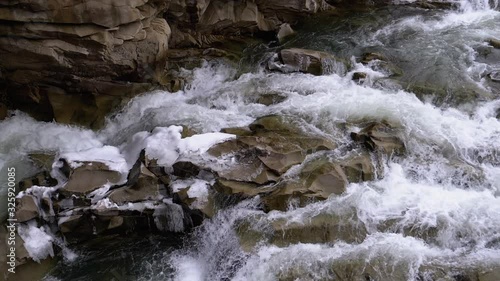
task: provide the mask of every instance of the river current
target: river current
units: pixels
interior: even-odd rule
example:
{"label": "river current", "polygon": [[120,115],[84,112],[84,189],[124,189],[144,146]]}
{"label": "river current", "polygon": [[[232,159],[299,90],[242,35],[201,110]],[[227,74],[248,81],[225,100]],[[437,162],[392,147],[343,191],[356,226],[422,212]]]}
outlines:
{"label": "river current", "polygon": [[[134,98],[125,108],[109,116],[104,128],[98,132],[54,123],[38,122],[21,112],[0,124],[0,182],[5,182],[6,168],[15,165],[20,179],[37,172],[27,159],[27,153],[44,151],[65,152],[81,151],[105,145],[122,146],[134,133],[172,125],[186,125],[199,132],[219,132],[222,128],[246,126],[259,117],[271,114],[294,115],[304,120],[308,130],[346,144],[351,141],[337,131],[339,124],[354,124],[364,121],[386,121],[404,128],[401,135],[407,150],[406,156],[389,158],[379,180],[349,185],[345,194],[299,208],[265,213],[257,209],[258,199],[247,200],[221,211],[212,219],[206,221],[184,243],[184,247],[176,248],[153,238],[142,247],[129,247],[131,252],[138,253],[131,268],[138,280],[462,280],[460,276],[480,273],[482,280],[500,280],[500,111],[500,85],[487,79],[487,74],[500,69],[500,50],[491,48],[486,41],[500,37],[500,15],[498,0],[458,1],[455,10],[426,10],[405,5],[413,1],[398,1],[398,5],[365,12],[339,19],[326,16],[306,21],[298,30],[298,35],[286,43],[284,47],[298,47],[326,51],[352,61],[353,69],[344,76],[269,73],[262,67],[264,60],[274,48],[260,45],[248,50],[244,74],[241,66],[215,62],[206,63],[192,73],[192,80],[188,88],[177,93],[153,92]],[[327,221],[336,221],[340,231],[350,232],[349,238],[328,243],[272,243],[266,238],[272,225],[287,228],[322,225]],[[81,255],[73,261],[61,261],[45,280],[96,280],[93,272],[100,257],[97,251],[73,250]],[[383,53],[403,74],[395,78],[385,69],[373,69],[356,61],[365,52]],[[277,93],[285,98],[283,102],[267,106],[257,103],[258,97],[268,93]],[[353,72],[361,72],[369,74],[361,84],[352,81]],[[113,263],[113,258],[108,256],[103,261]],[[5,201],[5,185],[0,194]],[[117,252],[127,252],[122,246]],[[241,227],[250,224],[250,230]],[[1,210],[2,220],[6,210]]]}

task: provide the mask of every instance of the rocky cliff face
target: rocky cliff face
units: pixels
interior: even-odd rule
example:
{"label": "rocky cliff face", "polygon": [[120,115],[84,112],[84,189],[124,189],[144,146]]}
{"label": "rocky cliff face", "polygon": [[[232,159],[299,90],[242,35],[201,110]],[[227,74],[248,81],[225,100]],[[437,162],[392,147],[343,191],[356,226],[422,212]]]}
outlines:
{"label": "rocky cliff face", "polygon": [[[343,1],[307,0],[104,0],[1,0],[0,5],[0,91],[3,103],[12,109],[27,111],[37,119],[84,125],[96,128],[102,125],[103,116],[135,94],[146,91],[157,85],[172,89],[178,89],[179,85],[168,72],[173,68],[168,62],[188,56],[208,54],[203,49],[224,46],[231,40],[263,35],[275,36],[281,28],[283,33],[289,29],[288,23],[295,23],[299,18],[323,11],[336,9],[332,5],[342,5]],[[215,55],[221,56],[225,53],[216,51]]]}
{"label": "rocky cliff face", "polygon": [[55,119],[60,122],[97,126],[98,120],[126,95],[146,90],[149,86],[146,83],[154,80],[155,70],[162,68],[157,64],[165,57],[171,32],[166,20],[161,17],[168,4],[164,1],[151,0],[57,1],[20,1],[3,1],[0,7],[0,50],[2,74],[1,78],[11,106],[30,112],[36,117],[43,120]]}

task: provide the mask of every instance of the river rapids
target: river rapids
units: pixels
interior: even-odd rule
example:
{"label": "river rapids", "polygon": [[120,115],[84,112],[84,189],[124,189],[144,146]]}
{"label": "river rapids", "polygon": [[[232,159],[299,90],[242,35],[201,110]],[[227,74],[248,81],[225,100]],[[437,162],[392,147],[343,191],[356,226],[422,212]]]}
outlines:
{"label": "river rapids", "polygon": [[[212,219],[207,220],[188,237],[181,248],[150,241],[137,249],[131,246],[129,250],[138,252],[131,268],[138,280],[381,280],[474,280],[489,281],[500,280],[500,99],[500,87],[486,78],[486,74],[500,69],[500,52],[489,47],[487,41],[491,38],[500,38],[499,0],[461,0],[454,10],[425,10],[409,5],[412,1],[398,1],[396,5],[339,19],[323,18],[312,19],[299,28],[298,35],[285,45],[326,51],[351,60],[354,69],[342,76],[335,74],[319,76],[297,73],[284,74],[266,72],[262,65],[274,47],[259,45],[248,51],[247,63],[252,71],[243,71],[241,66],[209,61],[193,71],[190,86],[183,91],[172,93],[157,91],[136,97],[123,109],[110,115],[104,128],[98,132],[54,123],[38,122],[21,112],[0,124],[0,166],[2,178],[8,166],[16,166],[19,179],[31,175],[37,170],[30,165],[26,155],[34,151],[76,152],[106,145],[122,147],[134,133],[172,125],[185,125],[203,133],[218,132],[223,128],[247,126],[259,117],[274,114],[297,116],[305,121],[307,129],[346,145],[351,141],[337,132],[337,124],[354,124],[365,121],[386,121],[404,128],[401,135],[407,150],[405,157],[390,157],[377,181],[350,184],[344,194],[300,208],[290,206],[289,210],[265,213],[258,208],[258,198],[250,199],[221,210]],[[61,262],[44,280],[97,280],[93,272],[101,255],[95,252],[81,253],[75,260]],[[308,227],[314,229],[325,227],[344,233],[343,238],[327,243],[298,243],[277,238],[269,239],[272,231]],[[383,53],[404,73],[395,80],[383,70],[371,68],[356,61],[366,51]],[[286,97],[283,102],[267,106],[255,102],[260,96],[271,92]],[[367,77],[359,84],[352,80],[353,72],[367,72]],[[106,256],[101,261],[112,264],[117,257]],[[3,185],[1,196],[4,201],[6,193]]]}

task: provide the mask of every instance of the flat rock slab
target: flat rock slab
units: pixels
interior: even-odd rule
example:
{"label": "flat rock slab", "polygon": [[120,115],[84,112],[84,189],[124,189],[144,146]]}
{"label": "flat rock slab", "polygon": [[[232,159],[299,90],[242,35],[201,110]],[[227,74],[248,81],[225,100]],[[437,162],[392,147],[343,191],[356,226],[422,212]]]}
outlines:
{"label": "flat rock slab", "polygon": [[91,192],[107,184],[115,184],[121,181],[121,174],[116,171],[110,170],[105,164],[97,162],[82,162],[82,165],[78,167],[71,171],[67,184],[62,188],[61,192],[77,195],[86,195]]}

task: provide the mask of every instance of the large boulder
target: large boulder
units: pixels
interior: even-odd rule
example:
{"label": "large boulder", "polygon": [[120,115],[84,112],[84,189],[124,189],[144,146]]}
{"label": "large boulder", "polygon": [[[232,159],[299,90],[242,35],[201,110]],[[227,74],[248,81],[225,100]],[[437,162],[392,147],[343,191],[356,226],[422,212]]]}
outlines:
{"label": "large boulder", "polygon": [[302,164],[299,171],[295,177],[282,179],[277,185],[273,187],[273,191],[267,194],[263,194],[262,199],[267,210],[286,210],[290,205],[304,206],[315,201],[324,200],[333,195],[340,195],[345,192],[348,183],[375,180],[375,167],[368,153],[364,153],[359,155],[353,155],[344,159],[332,159],[329,157],[321,157]]}

